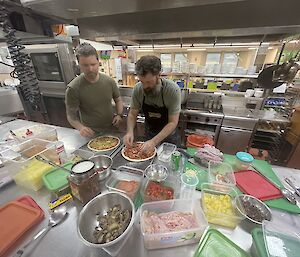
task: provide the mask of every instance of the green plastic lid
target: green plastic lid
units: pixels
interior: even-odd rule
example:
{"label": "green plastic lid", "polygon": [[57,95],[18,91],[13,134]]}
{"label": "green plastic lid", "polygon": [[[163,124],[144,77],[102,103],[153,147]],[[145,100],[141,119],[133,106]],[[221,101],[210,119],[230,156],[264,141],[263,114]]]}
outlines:
{"label": "green plastic lid", "polygon": [[250,255],[248,254],[224,235],[222,233],[215,229],[211,228],[209,228],[200,240],[199,245],[194,255],[194,257],[221,257],[219,256],[226,257],[250,257]]}
{"label": "green plastic lid", "polygon": [[261,228],[254,228],[251,233],[252,235],[253,240],[253,244],[255,245],[256,252],[257,252],[256,256],[264,257],[268,257],[267,251],[266,251],[264,239],[263,234],[263,232]]}
{"label": "green plastic lid", "polygon": [[[55,192],[60,191],[58,190],[65,188],[68,184],[68,182],[67,177],[71,174],[66,171],[58,168],[55,168],[48,172],[43,176],[43,181],[48,190]],[[73,163],[68,163],[62,166],[65,168],[71,170],[72,164]]]}

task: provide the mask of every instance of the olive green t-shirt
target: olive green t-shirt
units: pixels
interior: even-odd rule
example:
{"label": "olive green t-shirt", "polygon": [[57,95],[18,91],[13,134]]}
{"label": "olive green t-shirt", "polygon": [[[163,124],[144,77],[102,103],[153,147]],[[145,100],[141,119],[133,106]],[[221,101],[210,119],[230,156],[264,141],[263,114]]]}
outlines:
{"label": "olive green t-shirt", "polygon": [[154,106],[163,107],[163,104],[161,90],[163,90],[163,97],[166,108],[167,107],[169,115],[179,114],[181,110],[181,96],[180,89],[177,84],[170,80],[162,78],[162,85],[158,91],[153,94],[145,94],[143,90],[143,86],[141,82],[137,83],[134,88],[131,103],[131,108],[141,110],[143,101],[144,93],[145,95],[145,103]]}
{"label": "olive green t-shirt", "polygon": [[79,111],[80,120],[84,125],[89,127],[96,131],[103,128],[107,128],[112,125],[113,113],[112,99],[117,99],[120,95],[118,87],[113,79],[108,76],[104,74],[100,73],[99,79],[96,83],[91,83],[85,79],[84,74],[80,75],[69,83],[66,92],[66,104],[67,112],[72,109],[73,110],[75,109]]}

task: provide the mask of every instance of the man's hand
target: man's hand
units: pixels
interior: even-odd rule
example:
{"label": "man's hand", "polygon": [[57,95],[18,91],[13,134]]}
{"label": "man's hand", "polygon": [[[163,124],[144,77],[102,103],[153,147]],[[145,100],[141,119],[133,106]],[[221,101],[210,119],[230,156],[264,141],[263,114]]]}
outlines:
{"label": "man's hand", "polygon": [[125,135],[123,140],[124,142],[127,147],[131,147],[133,143],[134,139],[134,136],[132,132],[127,132],[127,134]]}
{"label": "man's hand", "polygon": [[153,141],[154,140],[149,140],[145,142],[142,147],[141,150],[142,153],[148,153],[153,151],[156,145],[155,144]]}
{"label": "man's hand", "polygon": [[119,123],[123,120],[122,119],[120,115],[116,115],[113,119],[112,125],[115,126],[117,126],[119,124],[121,124]]}
{"label": "man's hand", "polygon": [[95,132],[90,128],[85,126],[82,126],[79,131],[80,131],[80,135],[84,137],[90,137],[94,136]]}

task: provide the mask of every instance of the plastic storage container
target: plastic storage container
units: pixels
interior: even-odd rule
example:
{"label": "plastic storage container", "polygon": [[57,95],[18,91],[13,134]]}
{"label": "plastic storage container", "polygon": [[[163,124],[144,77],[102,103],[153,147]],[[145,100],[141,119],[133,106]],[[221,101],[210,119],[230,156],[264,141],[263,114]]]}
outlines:
{"label": "plastic storage container", "polygon": [[254,228],[251,233],[252,235],[252,240],[253,238],[252,244],[250,249],[252,257],[268,257],[268,254],[266,250],[265,245],[263,234],[263,232],[261,228]]}
{"label": "plastic storage container", "polygon": [[180,184],[178,179],[174,176],[173,175],[169,175],[166,179],[166,180],[160,182],[153,180],[145,179],[143,182],[142,187],[140,191],[144,202],[160,201],[164,200],[168,200],[175,199],[179,197]]}
{"label": "plastic storage container", "polygon": [[57,141],[58,139],[57,135],[57,131],[55,127],[47,125],[41,124],[37,125],[35,125],[21,128],[16,130],[13,130],[14,134],[15,134],[18,141],[24,141],[30,139],[36,138],[51,141]]}
{"label": "plastic storage container", "polygon": [[236,182],[233,170],[231,165],[228,164],[223,162],[219,164],[214,164],[216,163],[209,162],[208,166],[209,170],[208,174],[209,182],[213,183],[217,183],[230,186],[235,186],[236,184]]}
{"label": "plastic storage container", "polygon": [[172,153],[177,149],[176,145],[168,143],[163,143],[157,150],[157,152],[158,160],[162,162],[169,163],[171,162]]}
{"label": "plastic storage container", "polygon": [[227,227],[234,229],[245,217],[236,209],[237,204],[243,212],[243,207],[240,201],[237,197],[237,193],[233,187],[223,185],[219,184],[215,184],[203,183],[201,186],[201,197],[202,207],[205,214],[206,218],[209,223],[215,224]]}
{"label": "plastic storage container", "polygon": [[237,152],[236,154],[236,158],[235,167],[236,171],[244,170],[248,170],[252,163],[254,159],[252,155],[248,153],[244,152]]}
{"label": "plastic storage container", "polygon": [[269,257],[298,257],[300,250],[300,235],[299,231],[300,227],[296,223],[291,226],[281,220],[276,222],[264,221],[263,224],[263,234],[267,253]]}
{"label": "plastic storage container", "polygon": [[132,172],[130,172],[130,168],[129,167],[127,171],[123,169],[122,171],[118,170],[114,171],[106,182],[105,184],[109,191],[115,191],[120,192],[125,194],[134,201],[135,198],[140,188],[142,183],[143,177],[142,173],[139,175]]}
{"label": "plastic storage container", "polygon": [[87,160],[93,157],[94,157],[94,153],[93,153],[90,151],[79,149],[78,149],[74,151],[69,158],[69,160],[73,162],[74,163],[75,163],[82,160]]}
{"label": "plastic storage container", "polygon": [[[187,200],[180,200],[175,200],[161,201],[159,202],[145,203],[141,206],[140,213],[140,217],[141,229],[144,241],[144,244],[147,249],[151,249],[166,248],[194,243],[198,242],[201,236],[205,230],[207,226],[207,222],[200,206],[197,201]],[[148,226],[145,222],[145,215],[149,215],[149,212],[154,212],[158,214],[173,212],[176,212],[174,211],[184,213],[192,213],[194,219],[196,223],[196,226],[192,228],[176,231],[156,233],[151,233],[147,232]]]}
{"label": "plastic storage container", "polygon": [[199,245],[193,257],[249,257],[251,256],[247,253],[237,245],[216,229],[210,228],[209,228],[202,237],[199,243]]}
{"label": "plastic storage container", "polygon": [[[63,169],[55,168],[43,175],[43,181],[47,189],[57,196],[57,197],[61,196],[70,192],[70,189],[67,177],[71,174]],[[73,163],[68,163],[62,166],[65,168],[71,170],[72,164]]]}
{"label": "plastic storage container", "polygon": [[56,150],[56,143],[40,139],[31,139],[12,147],[0,153],[0,157],[4,164],[7,168],[10,174],[18,185],[20,185],[36,191],[40,189],[43,185],[42,176],[47,172],[53,168],[49,165],[35,159],[35,156],[40,155],[45,158],[59,164],[60,162],[59,156]]}

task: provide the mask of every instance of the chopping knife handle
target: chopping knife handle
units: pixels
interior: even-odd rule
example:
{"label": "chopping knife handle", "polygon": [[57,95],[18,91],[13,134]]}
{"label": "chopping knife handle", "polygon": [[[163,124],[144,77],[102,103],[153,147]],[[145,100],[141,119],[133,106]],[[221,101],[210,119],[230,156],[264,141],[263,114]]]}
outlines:
{"label": "chopping knife handle", "polygon": [[285,182],[294,189],[295,193],[299,196],[300,196],[300,189],[296,187],[292,181],[288,178],[285,178]]}

